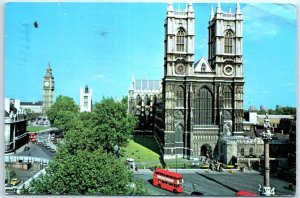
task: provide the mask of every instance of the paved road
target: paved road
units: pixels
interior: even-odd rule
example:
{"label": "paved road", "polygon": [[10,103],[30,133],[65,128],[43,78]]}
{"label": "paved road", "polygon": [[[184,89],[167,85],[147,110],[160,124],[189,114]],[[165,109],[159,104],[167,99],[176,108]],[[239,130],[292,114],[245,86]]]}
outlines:
{"label": "paved road", "polygon": [[[196,191],[202,192],[204,196],[234,196],[235,192],[241,190],[245,190],[253,192],[258,194],[258,184],[263,184],[263,176],[258,173],[244,173],[238,172],[230,173],[225,171],[221,173],[217,172],[211,172],[207,173],[203,170],[190,171],[186,171],[178,172],[184,174],[184,193],[177,194],[157,188],[157,187],[152,186],[150,182],[152,178],[152,172],[148,170],[139,170],[135,175],[136,178],[139,178],[144,180],[147,186],[149,186],[151,192],[156,195],[179,195],[181,196],[190,195],[193,190],[193,184],[195,184]],[[287,190],[288,182],[282,180],[276,179],[271,179],[270,182],[271,186],[275,188],[276,195],[294,195],[294,192]]]}
{"label": "paved road", "polygon": [[27,144],[27,145],[29,148],[30,149],[25,151],[24,149],[20,150],[21,151],[14,155],[19,156],[27,156],[43,158],[48,159],[52,159],[54,154],[54,153],[51,152],[50,149],[47,148],[42,145],[44,144]]}

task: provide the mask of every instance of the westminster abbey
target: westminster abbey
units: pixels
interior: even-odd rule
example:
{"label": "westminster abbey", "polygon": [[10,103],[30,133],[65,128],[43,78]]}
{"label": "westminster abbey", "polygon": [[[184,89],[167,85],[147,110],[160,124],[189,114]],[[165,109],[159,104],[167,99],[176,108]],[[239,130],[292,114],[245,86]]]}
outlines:
{"label": "westminster abbey", "polygon": [[[243,100],[244,84],[242,42],[242,31],[243,15],[238,3],[234,12],[222,10],[219,3],[216,8],[216,12],[212,7],[208,28],[208,59],[202,58],[196,61],[194,59],[194,53],[195,20],[194,9],[191,3],[183,10],[174,10],[173,4],[169,3],[167,7],[167,12],[164,26],[165,30],[164,51],[164,75],[160,85],[156,84],[144,94],[136,88],[134,80],[129,92],[128,102],[130,112],[139,116],[141,125],[144,121],[148,130],[152,131],[161,149],[162,154],[165,159],[179,157],[190,159],[198,159],[202,156],[222,158],[221,139],[228,137],[241,137],[243,133]],[[146,123],[149,119],[151,123]]]}

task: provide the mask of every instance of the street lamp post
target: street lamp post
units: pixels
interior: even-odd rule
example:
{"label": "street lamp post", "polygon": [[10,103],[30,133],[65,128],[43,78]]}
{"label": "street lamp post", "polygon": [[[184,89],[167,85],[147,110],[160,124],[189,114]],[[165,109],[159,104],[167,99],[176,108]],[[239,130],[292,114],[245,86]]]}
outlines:
{"label": "street lamp post", "polygon": [[268,196],[275,195],[275,187],[271,188],[270,185],[269,177],[270,173],[269,154],[269,143],[272,138],[272,134],[270,129],[270,125],[268,117],[268,111],[266,111],[266,115],[264,121],[264,130],[262,133],[262,138],[264,142],[264,185],[262,188],[260,184],[259,183],[259,187],[258,191],[259,191],[261,195]]}

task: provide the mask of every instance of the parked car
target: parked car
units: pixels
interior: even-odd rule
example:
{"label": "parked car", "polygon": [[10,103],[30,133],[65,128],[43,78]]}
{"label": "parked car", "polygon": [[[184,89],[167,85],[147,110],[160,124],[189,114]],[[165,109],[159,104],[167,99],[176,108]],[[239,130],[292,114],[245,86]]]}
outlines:
{"label": "parked car", "polygon": [[26,151],[30,149],[30,147],[26,146],[24,147],[24,151]]}
{"label": "parked car", "polygon": [[19,184],[21,182],[19,178],[12,178],[10,182],[11,185],[15,186]]}

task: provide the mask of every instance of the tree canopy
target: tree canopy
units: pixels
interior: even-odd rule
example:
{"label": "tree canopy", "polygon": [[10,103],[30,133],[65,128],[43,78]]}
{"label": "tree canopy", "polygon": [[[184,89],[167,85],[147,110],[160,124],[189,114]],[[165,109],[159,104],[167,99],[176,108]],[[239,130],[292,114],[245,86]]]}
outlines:
{"label": "tree canopy", "polygon": [[47,116],[52,125],[56,126],[55,123],[56,122],[62,119],[63,119],[64,115],[61,114],[62,110],[64,112],[69,112],[73,113],[77,115],[79,110],[78,104],[77,106],[75,102],[71,97],[59,95],[56,99],[55,103],[54,103],[48,111],[47,114]]}
{"label": "tree canopy", "polygon": [[[268,109],[268,114],[273,115],[289,115],[296,116],[296,108],[294,107],[282,107],[280,108],[272,109]],[[265,114],[265,110],[261,110],[256,112],[259,114]]]}
{"label": "tree canopy", "polygon": [[95,104],[92,112],[87,112],[79,113],[73,100],[67,97],[60,96],[48,113],[53,121],[53,124],[65,132],[65,142],[59,145],[57,153],[46,170],[46,174],[34,180],[27,189],[23,189],[24,194],[51,194],[88,195],[148,195],[149,192],[142,181],[134,180],[132,173],[121,159],[113,155],[113,147],[116,143],[119,146],[126,146],[127,142],[130,137],[136,123],[135,118],[126,114],[126,105],[121,102],[117,102],[112,99],[104,99],[100,102]]}
{"label": "tree canopy", "polygon": [[137,123],[137,119],[133,115],[127,114],[127,105],[121,102],[117,102],[111,98],[107,99],[104,99],[100,102],[95,104],[93,108],[93,114],[90,121],[88,121],[90,124],[90,130],[94,131],[93,133],[94,137],[92,137],[101,143],[103,149],[107,151],[112,151],[114,146],[116,145],[123,147],[128,143],[128,139],[132,139],[132,133]]}
{"label": "tree canopy", "polygon": [[129,170],[125,168],[123,163],[118,159],[100,149],[92,152],[91,151],[78,149],[74,154],[69,154],[66,144],[60,150],[55,159],[48,168],[44,177],[40,180],[35,181],[28,190],[29,193],[34,194],[54,194],[85,195],[94,195],[92,194],[101,195],[128,195],[133,194],[133,191],[128,184],[132,182],[132,174]]}

